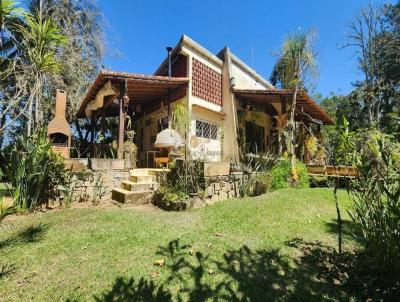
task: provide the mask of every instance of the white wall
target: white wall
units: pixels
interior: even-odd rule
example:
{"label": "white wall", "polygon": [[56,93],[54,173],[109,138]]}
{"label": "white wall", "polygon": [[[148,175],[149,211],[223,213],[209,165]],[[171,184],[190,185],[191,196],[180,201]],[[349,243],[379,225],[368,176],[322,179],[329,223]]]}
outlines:
{"label": "white wall", "polygon": [[260,83],[251,75],[244,70],[239,66],[233,62],[232,65],[232,76],[235,78],[236,82],[235,89],[265,89],[269,87],[267,87],[261,83]]}
{"label": "white wall", "polygon": [[[188,139],[189,151],[194,159],[216,162],[220,161],[222,149],[221,144],[221,138],[222,120],[221,116],[210,111],[222,112],[222,106],[193,96],[192,93],[192,62],[193,58],[199,61],[217,72],[222,74],[222,62],[217,58],[216,60],[220,62],[219,64],[210,60],[197,51],[189,47],[183,46],[182,51],[186,56],[187,54],[189,60],[188,69],[188,73],[190,80],[188,92],[188,100],[189,110],[191,117],[191,135]],[[209,139],[198,137],[196,135],[196,119],[200,119],[205,121],[209,121],[217,125],[219,129],[218,139],[216,140]],[[193,106],[191,105],[196,104],[211,110],[212,111],[205,110]]]}
{"label": "white wall", "polygon": [[[190,151],[193,158],[195,159],[213,162],[217,162],[221,160],[221,134],[222,124],[221,117],[217,114],[198,108],[193,108],[192,113],[191,133],[190,146]],[[199,137],[196,136],[196,121],[197,119],[210,122],[218,126],[218,139],[216,140]]]}

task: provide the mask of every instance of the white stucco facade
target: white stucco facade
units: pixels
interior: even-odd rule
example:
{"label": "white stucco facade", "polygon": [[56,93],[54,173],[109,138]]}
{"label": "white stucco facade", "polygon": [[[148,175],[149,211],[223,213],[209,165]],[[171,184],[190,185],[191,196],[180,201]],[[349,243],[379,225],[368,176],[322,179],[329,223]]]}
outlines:
{"label": "white stucco facade", "polygon": [[[235,97],[234,89],[272,89],[272,85],[230,52],[227,47],[216,56],[186,36],[182,36],[180,43],[176,46],[178,54],[183,55],[187,58],[187,75],[189,82],[186,91],[186,96],[178,101],[187,106],[190,120],[190,132],[186,140],[187,150],[193,159],[210,162],[235,161],[239,159],[238,132],[238,110],[242,110],[240,102]],[[193,90],[193,63],[194,59],[221,76],[221,97],[220,104],[194,95]],[[143,151],[153,150],[152,142],[157,134],[159,119],[167,116],[167,107],[163,106],[139,121],[140,129],[137,134],[143,138]],[[270,130],[272,126],[272,117],[262,112],[254,121],[250,116],[246,116],[246,121],[251,120],[259,126],[264,127],[265,131],[265,141],[270,142]],[[199,125],[203,126],[205,133],[198,129]]]}
{"label": "white stucco facade", "polygon": [[[196,159],[214,162],[223,161],[234,161],[238,159],[239,153],[239,147],[237,141],[237,133],[238,121],[237,110],[241,108],[239,102],[235,97],[232,89],[274,89],[272,85],[230,52],[229,49],[226,50],[227,54],[222,57],[216,56],[189,38],[187,38],[186,43],[184,38],[181,48],[181,52],[188,57],[188,74],[190,81],[188,91],[188,107],[191,118],[191,133],[188,143],[191,155]],[[194,96],[192,92],[192,65],[193,59],[197,60],[208,67],[222,75],[222,105],[216,104],[201,98]],[[205,121],[218,126],[218,135],[217,139],[204,138],[196,135],[196,120]],[[270,130],[272,126],[272,117],[262,112],[254,122],[265,129],[265,141],[269,144],[271,140],[270,135]],[[199,109],[199,106],[206,110]],[[245,120],[250,120],[247,116]]]}

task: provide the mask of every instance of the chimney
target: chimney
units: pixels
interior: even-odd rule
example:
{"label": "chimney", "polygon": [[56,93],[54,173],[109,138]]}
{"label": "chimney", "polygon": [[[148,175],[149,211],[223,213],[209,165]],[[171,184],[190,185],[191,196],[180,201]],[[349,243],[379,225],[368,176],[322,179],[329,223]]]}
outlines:
{"label": "chimney", "polygon": [[66,92],[62,90],[58,90],[57,88],[56,95],[56,103],[55,114],[55,118],[65,118],[66,106]]}
{"label": "chimney", "polygon": [[53,150],[61,154],[65,158],[69,158],[70,154],[70,150],[71,138],[72,134],[68,123],[66,119],[66,93],[62,90],[56,90],[55,115],[53,119],[49,122],[48,127],[48,134],[51,140]]}
{"label": "chimney", "polygon": [[171,77],[172,73],[171,55],[172,47],[166,47],[168,56],[168,77]]}

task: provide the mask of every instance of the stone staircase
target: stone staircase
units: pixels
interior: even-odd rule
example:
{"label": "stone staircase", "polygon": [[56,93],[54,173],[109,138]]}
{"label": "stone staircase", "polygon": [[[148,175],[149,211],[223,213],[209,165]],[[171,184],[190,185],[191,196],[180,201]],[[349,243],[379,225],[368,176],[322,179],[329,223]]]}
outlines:
{"label": "stone staircase", "polygon": [[118,202],[126,204],[132,204],[137,205],[149,203],[151,202],[154,192],[158,189],[159,185],[157,181],[157,177],[160,173],[168,171],[165,169],[141,168],[139,169],[134,169],[130,171],[129,180],[122,180],[120,187],[117,187],[112,190],[112,199]]}

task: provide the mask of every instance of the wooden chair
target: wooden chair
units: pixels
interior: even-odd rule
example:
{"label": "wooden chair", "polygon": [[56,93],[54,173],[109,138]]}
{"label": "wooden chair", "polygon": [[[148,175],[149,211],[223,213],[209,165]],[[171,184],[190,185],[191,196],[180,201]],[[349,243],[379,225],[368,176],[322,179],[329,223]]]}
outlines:
{"label": "wooden chair", "polygon": [[154,160],[156,168],[160,168],[164,166],[165,163],[166,168],[168,168],[169,162],[169,157],[155,157]]}

